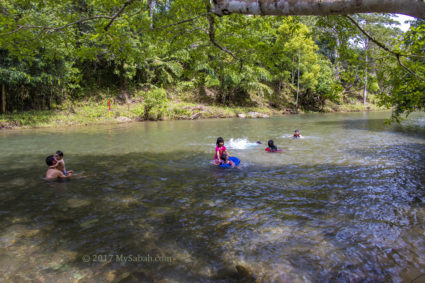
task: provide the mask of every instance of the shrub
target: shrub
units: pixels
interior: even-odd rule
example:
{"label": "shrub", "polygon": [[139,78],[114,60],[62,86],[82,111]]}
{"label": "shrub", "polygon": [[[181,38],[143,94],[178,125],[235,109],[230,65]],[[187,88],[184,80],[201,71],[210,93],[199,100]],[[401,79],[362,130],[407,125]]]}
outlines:
{"label": "shrub", "polygon": [[149,119],[149,115],[150,115],[152,110],[156,110],[159,113],[164,113],[164,109],[167,105],[168,101],[166,91],[162,88],[155,88],[148,91],[140,91],[136,94],[144,99],[143,100],[142,104],[144,109],[143,113],[144,117],[145,120]]}

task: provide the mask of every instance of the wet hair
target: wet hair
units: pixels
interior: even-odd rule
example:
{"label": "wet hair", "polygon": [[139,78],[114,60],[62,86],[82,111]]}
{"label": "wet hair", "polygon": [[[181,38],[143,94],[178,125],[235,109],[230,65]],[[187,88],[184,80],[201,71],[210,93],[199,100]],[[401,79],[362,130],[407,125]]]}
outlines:
{"label": "wet hair", "polygon": [[293,132],[299,132],[299,130],[297,129]]}
{"label": "wet hair", "polygon": [[216,142],[217,146],[219,146],[219,143],[222,142],[224,143],[224,139],[222,137],[218,137],[220,138],[217,138],[217,144]]}
{"label": "wet hair", "polygon": [[274,141],[273,140],[269,140],[268,143],[268,145],[271,150],[272,151],[276,151],[277,149],[278,148],[274,145]]}
{"label": "wet hair", "polygon": [[51,155],[46,158],[46,163],[48,166],[52,166],[54,164],[55,158],[53,155]]}
{"label": "wet hair", "polygon": [[225,161],[226,160],[227,154],[223,153],[220,157],[221,160]]}
{"label": "wet hair", "polygon": [[261,144],[261,141],[258,141],[255,143],[260,144]]}
{"label": "wet hair", "polygon": [[64,156],[63,152],[59,150],[55,153],[58,155],[62,157]]}

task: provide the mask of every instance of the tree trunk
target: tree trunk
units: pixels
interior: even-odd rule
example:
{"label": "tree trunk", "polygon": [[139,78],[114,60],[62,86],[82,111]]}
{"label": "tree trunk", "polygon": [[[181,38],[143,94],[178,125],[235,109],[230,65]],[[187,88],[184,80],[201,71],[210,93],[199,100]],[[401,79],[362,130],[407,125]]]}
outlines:
{"label": "tree trunk", "polygon": [[120,85],[121,91],[122,91],[126,92],[127,90],[126,78],[125,75],[124,62],[120,62]]}
{"label": "tree trunk", "polygon": [[6,112],[6,98],[5,85],[3,82],[2,87],[2,114],[5,114]]}
{"label": "tree trunk", "polygon": [[365,62],[366,63],[365,70],[365,80],[363,96],[363,104],[365,105],[367,102],[367,91],[368,75],[368,56],[366,53],[366,57]]}
{"label": "tree trunk", "polygon": [[425,19],[425,2],[418,0],[213,0],[214,4],[213,12],[219,15],[226,15],[232,13],[262,15],[326,15],[339,14],[341,15],[359,13],[395,13],[409,15],[413,17]]}
{"label": "tree trunk", "polygon": [[291,72],[291,81],[293,85],[295,82],[295,67],[294,69],[295,61],[293,57],[292,61],[293,65],[292,63]]}
{"label": "tree trunk", "polygon": [[297,83],[297,88],[296,105],[296,109],[298,109],[298,105],[299,93],[299,89],[300,73],[300,50],[299,48],[298,61],[298,66]]}
{"label": "tree trunk", "polygon": [[154,0],[149,0],[149,9],[151,22],[150,24],[150,28],[153,28],[153,21],[154,23],[153,17],[155,6],[156,5],[156,1]]}
{"label": "tree trunk", "polygon": [[366,37],[365,46],[365,81],[363,96],[363,100],[364,106],[367,102],[367,92],[368,74],[368,58],[369,41]]}
{"label": "tree trunk", "polygon": [[334,49],[334,54],[336,70],[336,78],[338,82],[340,79],[341,69],[341,65],[339,52],[340,44],[341,46],[340,40],[338,37],[338,36],[337,32],[333,29],[333,31],[336,41],[336,45]]}

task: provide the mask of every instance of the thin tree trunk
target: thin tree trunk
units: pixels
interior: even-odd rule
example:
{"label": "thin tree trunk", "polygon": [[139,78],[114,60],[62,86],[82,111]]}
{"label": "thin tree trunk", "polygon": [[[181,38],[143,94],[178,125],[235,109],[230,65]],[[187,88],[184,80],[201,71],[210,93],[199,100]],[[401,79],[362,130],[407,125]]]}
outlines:
{"label": "thin tree trunk", "polygon": [[334,54],[336,69],[336,78],[339,82],[341,71],[341,65],[339,52],[340,44],[340,40],[338,37],[338,36],[337,32],[333,29],[333,32],[336,39],[336,45],[334,49]]}
{"label": "thin tree trunk", "polygon": [[291,83],[294,84],[295,82],[295,72],[293,67],[291,70]]}
{"label": "thin tree trunk", "polygon": [[296,105],[296,109],[298,109],[298,105],[299,93],[299,89],[300,73],[300,50],[299,48],[298,61],[298,66],[297,83],[297,88]]}
{"label": "thin tree trunk", "polygon": [[418,0],[325,0],[259,0],[214,0],[214,7],[213,12],[219,15],[226,15],[232,13],[262,15],[328,15],[337,14],[342,15],[358,13],[395,13],[408,15],[418,18],[425,19],[425,2]]}
{"label": "thin tree trunk", "polygon": [[153,22],[154,22],[153,18],[155,6],[156,5],[156,1],[154,0],[149,0],[149,9],[151,22],[150,24],[150,28],[153,28]]}
{"label": "thin tree trunk", "polygon": [[365,82],[363,96],[363,104],[365,105],[367,102],[367,95],[368,89],[367,91],[368,75],[368,56],[366,53],[366,58],[365,62],[366,60],[365,73]]}
{"label": "thin tree trunk", "polygon": [[295,82],[295,68],[293,67],[295,63],[294,57],[292,60],[293,65],[292,63],[291,72],[291,81],[293,85]]}
{"label": "thin tree trunk", "polygon": [[5,85],[3,82],[2,87],[2,114],[5,114],[6,112],[6,98]]}
{"label": "thin tree trunk", "polygon": [[366,54],[365,59],[365,82],[363,96],[363,100],[364,106],[367,102],[367,92],[368,74],[368,57],[369,41],[370,40],[366,39],[365,44],[365,50]]}

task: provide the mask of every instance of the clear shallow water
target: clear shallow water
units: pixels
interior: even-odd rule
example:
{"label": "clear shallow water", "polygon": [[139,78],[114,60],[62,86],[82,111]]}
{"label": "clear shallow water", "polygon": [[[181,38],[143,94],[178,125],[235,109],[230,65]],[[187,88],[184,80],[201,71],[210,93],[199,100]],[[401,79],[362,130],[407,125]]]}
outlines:
{"label": "clear shallow water", "polygon": [[[415,114],[401,125],[383,125],[389,113],[372,113],[299,115],[266,119],[235,119],[141,123],[79,128],[0,131],[0,280],[15,281],[36,280],[50,282],[132,281],[223,282],[252,279],[281,282],[411,281],[425,272],[425,114]],[[67,168],[83,173],[87,178],[50,182],[42,179],[46,169],[44,158],[58,149],[64,151]],[[242,161],[239,169],[223,170],[210,165],[217,136],[222,136],[231,155],[238,156]],[[265,154],[264,149],[267,139],[273,139],[283,153]],[[287,138],[296,127],[306,139],[294,140]],[[125,262],[121,256],[134,258]],[[263,145],[255,145],[256,140],[261,140]]]}

